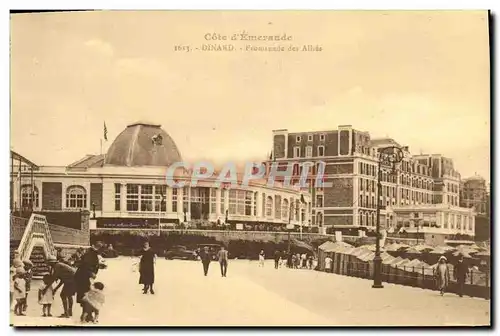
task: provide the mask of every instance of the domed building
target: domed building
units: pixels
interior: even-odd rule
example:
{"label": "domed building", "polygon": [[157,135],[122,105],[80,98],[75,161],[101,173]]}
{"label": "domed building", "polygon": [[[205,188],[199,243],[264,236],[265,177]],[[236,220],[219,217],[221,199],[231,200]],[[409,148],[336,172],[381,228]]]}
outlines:
{"label": "domed building", "polygon": [[[166,176],[167,170],[175,163],[182,162],[182,156],[175,142],[160,125],[147,122],[139,122],[128,125],[115,139],[105,155],[87,155],[81,159],[64,167],[41,166],[36,168],[32,175],[21,170],[21,179],[14,179],[12,190],[15,208],[32,207],[33,211],[51,212],[72,211],[85,209],[90,211],[96,228],[156,228],[160,225],[170,227],[183,223],[202,225],[233,223],[239,223],[247,225],[274,225],[282,227],[291,224],[308,226],[310,222],[311,203],[309,194],[295,188],[279,186],[268,187],[265,181],[254,181],[247,186],[219,186],[215,183],[217,176],[198,181],[196,186],[190,186],[190,172],[182,168],[176,169],[174,178],[177,183],[185,183],[183,187],[168,186]],[[12,173],[16,177],[18,167],[13,166]]]}

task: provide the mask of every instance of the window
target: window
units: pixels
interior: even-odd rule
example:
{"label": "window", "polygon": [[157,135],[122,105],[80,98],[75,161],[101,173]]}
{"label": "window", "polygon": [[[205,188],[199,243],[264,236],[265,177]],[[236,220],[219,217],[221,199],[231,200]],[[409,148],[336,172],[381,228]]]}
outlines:
{"label": "window", "polygon": [[257,192],[254,193],[253,206],[253,216],[257,216]]}
{"label": "window", "polygon": [[21,204],[22,208],[31,208],[33,205],[33,208],[38,208],[39,206],[39,194],[38,189],[35,185],[32,191],[32,189],[31,185],[23,185],[21,189]]}
{"label": "window", "polygon": [[230,190],[229,191],[229,214],[233,215],[237,214],[237,190],[232,189]]}
{"label": "window", "polygon": [[251,216],[252,212],[251,210],[253,197],[252,192],[241,190],[229,189],[229,214],[244,216],[242,215]]}
{"label": "window", "polygon": [[166,212],[166,194],[167,186],[165,185],[155,185],[154,187],[154,191],[155,195],[154,198],[155,202],[154,209],[155,207],[155,212]]}
{"label": "window", "polygon": [[323,195],[317,195],[316,198],[316,206],[319,207],[323,207]]}
{"label": "window", "polygon": [[306,148],[306,152],[305,154],[307,158],[313,157],[312,156],[312,148],[313,150],[312,146],[307,146]]}
{"label": "window", "polygon": [[80,209],[88,207],[87,206],[87,196],[85,188],[81,186],[71,186],[67,188],[66,197],[66,208]]}
{"label": "window", "polygon": [[252,214],[252,206],[254,195],[253,197],[253,192],[247,191],[245,191],[245,215],[247,216],[251,216]]}
{"label": "window", "polygon": [[277,219],[281,219],[281,210],[282,212],[281,205],[281,196],[277,195],[275,197],[275,218]]}
{"label": "window", "polygon": [[316,216],[316,221],[318,226],[321,227],[323,226],[323,216],[321,212],[318,212]]}
{"label": "window", "polygon": [[325,134],[320,134],[319,137],[320,142],[321,141],[325,141]]}
{"label": "window", "polygon": [[308,141],[311,142],[313,141],[313,135],[309,134],[311,135],[308,135]]}
{"label": "window", "polygon": [[323,146],[318,146],[318,156],[321,157],[325,156],[325,147]]}
{"label": "window", "polygon": [[128,184],[127,187],[127,211],[139,211],[139,185],[135,184]]}
{"label": "window", "polygon": [[121,209],[121,184],[117,183],[115,183],[115,211],[120,211]]}
{"label": "window", "polygon": [[272,214],[273,200],[271,196],[269,196],[266,198],[265,205],[265,213],[266,217],[272,217]]}
{"label": "window", "polygon": [[185,213],[189,212],[189,205],[190,191],[190,187],[188,186],[184,186],[183,189],[183,212]]}
{"label": "window", "polygon": [[301,155],[300,147],[294,147],[294,153],[293,151],[294,158],[299,158]]}
{"label": "window", "polygon": [[211,214],[215,214],[217,210],[216,207],[216,189],[214,188],[210,188],[210,207],[209,211]]}
{"label": "window", "polygon": [[296,142],[301,142],[301,136],[296,136]]}
{"label": "window", "polygon": [[289,217],[289,201],[286,199],[284,199],[282,203],[282,211],[281,218],[284,219],[288,219]]}
{"label": "window", "polygon": [[153,185],[144,185],[140,186],[140,211],[149,212],[153,211]]}
{"label": "window", "polygon": [[172,212],[177,213],[177,206],[178,192],[178,188],[172,188]]}

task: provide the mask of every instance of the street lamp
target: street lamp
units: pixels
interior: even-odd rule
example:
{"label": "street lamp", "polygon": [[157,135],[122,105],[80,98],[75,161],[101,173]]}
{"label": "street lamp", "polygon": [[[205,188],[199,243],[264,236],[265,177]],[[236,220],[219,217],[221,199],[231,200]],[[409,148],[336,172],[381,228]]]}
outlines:
{"label": "street lamp", "polygon": [[382,186],[381,187],[382,166],[389,166],[394,174],[397,164],[403,160],[403,152],[401,148],[394,146],[390,146],[388,147],[380,148],[379,151],[378,170],[377,177],[377,193],[376,231],[376,248],[374,260],[374,280],[372,288],[383,288],[381,277],[381,271],[382,259],[380,255],[380,211],[381,205],[380,198]]}

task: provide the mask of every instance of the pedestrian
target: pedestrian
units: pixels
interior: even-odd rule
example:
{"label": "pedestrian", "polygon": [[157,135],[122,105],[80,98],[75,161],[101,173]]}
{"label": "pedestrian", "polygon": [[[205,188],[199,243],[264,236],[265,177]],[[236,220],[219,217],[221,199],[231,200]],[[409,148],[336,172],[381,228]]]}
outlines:
{"label": "pedestrian", "polygon": [[265,263],[265,254],[264,250],[261,250],[258,257],[259,263],[259,267],[264,267]]}
{"label": "pedestrian", "polygon": [[306,268],[307,266],[307,257],[306,253],[302,253],[301,256],[301,268]]}
{"label": "pedestrian", "polygon": [[464,286],[468,271],[468,266],[465,264],[463,255],[459,253],[458,259],[458,263],[455,265],[454,270],[454,278],[456,279],[458,286],[458,296],[463,297]]}
{"label": "pedestrian", "polygon": [[224,249],[226,248],[223,246],[221,246],[220,250],[218,253],[218,260],[220,264],[221,272],[222,277],[226,277],[227,273],[228,261],[228,251]]}
{"label": "pedestrian", "polygon": [[53,283],[51,275],[47,274],[43,276],[43,284],[45,285],[38,289],[38,302],[42,307],[42,317],[52,317],[51,311],[51,307],[53,303],[54,299],[54,290]]}
{"label": "pedestrian", "polygon": [[308,264],[308,267],[311,271],[313,268],[313,256],[311,255],[309,255],[307,260]]}
{"label": "pedestrian", "polygon": [[25,275],[24,280],[25,278],[25,284],[26,296],[24,302],[23,308],[23,312],[26,312],[28,306],[27,302],[28,298],[28,294],[31,289],[31,284],[33,273],[33,263],[29,260],[24,260],[23,263],[24,263]]}
{"label": "pedestrian", "polygon": [[327,255],[325,259],[325,271],[327,272],[331,272],[333,259],[329,256],[331,255]]}
{"label": "pedestrian", "polygon": [[298,253],[296,254],[295,267],[296,269],[300,268],[301,262],[301,257],[300,253]]}
{"label": "pedestrian", "polygon": [[143,249],[141,252],[141,258],[139,264],[139,271],[140,275],[139,284],[143,284],[143,294],[147,294],[148,290],[149,290],[151,294],[155,294],[153,287],[155,275],[154,268],[155,263],[156,259],[156,255],[155,254],[150,247],[149,242],[145,242]]}
{"label": "pedestrian", "polygon": [[20,267],[16,269],[14,277],[14,287],[13,298],[15,301],[14,313],[19,316],[23,316],[25,315],[23,311],[24,302],[26,297],[25,280],[24,278],[25,272],[24,268]]}
{"label": "pedestrian", "polygon": [[53,290],[54,296],[62,285],[63,287],[60,294],[61,301],[63,306],[63,313],[59,316],[63,318],[70,318],[73,314],[73,297],[77,290],[75,275],[77,271],[72,267],[61,261],[58,261],[55,256],[50,256],[47,258],[47,262],[51,268],[51,273],[50,286],[46,286],[46,288],[50,287],[55,281],[59,281],[57,285]]}
{"label": "pedestrian", "polygon": [[76,269],[75,278],[76,290],[77,294],[76,298],[77,302],[82,306],[82,313],[80,317],[83,323],[83,304],[82,300],[85,294],[90,290],[91,284],[91,279],[95,279],[97,275],[99,268],[99,263],[98,252],[102,246],[102,242],[96,242],[84,253],[81,259],[77,271]]}
{"label": "pedestrian", "polygon": [[95,282],[92,287],[84,296],[82,300],[84,302],[83,309],[83,321],[85,321],[97,323],[99,318],[99,314],[105,301],[105,296],[103,292],[104,288],[104,284],[100,282]]}
{"label": "pedestrian", "polygon": [[294,259],[294,255],[289,251],[287,257],[287,267],[289,268],[293,268]]}
{"label": "pedestrian", "polygon": [[208,274],[209,266],[212,259],[212,256],[209,250],[208,246],[205,246],[200,254],[200,258],[203,266],[204,276],[207,276]]}
{"label": "pedestrian", "polygon": [[16,272],[16,268],[13,266],[11,266],[10,269],[10,278],[9,276],[10,282],[10,307],[11,311],[13,307],[14,294],[15,288],[14,290],[14,285],[15,279],[14,279]]}
{"label": "pedestrian", "polygon": [[274,255],[275,269],[278,269],[279,268],[279,264],[281,259],[281,252],[278,250],[276,250]]}
{"label": "pedestrian", "polygon": [[438,261],[437,267],[435,269],[435,276],[437,288],[440,290],[440,295],[443,296],[446,289],[448,287],[449,281],[450,276],[449,267],[447,263],[447,258],[443,256],[441,256]]}

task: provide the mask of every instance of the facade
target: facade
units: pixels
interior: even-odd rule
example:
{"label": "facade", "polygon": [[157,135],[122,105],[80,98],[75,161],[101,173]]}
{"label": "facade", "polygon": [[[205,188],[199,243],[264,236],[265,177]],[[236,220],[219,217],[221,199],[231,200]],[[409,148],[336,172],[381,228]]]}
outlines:
{"label": "facade", "polygon": [[152,227],[189,222],[217,223],[234,222],[249,224],[298,225],[309,226],[311,206],[310,196],[297,188],[275,186],[270,188],[262,181],[256,181],[248,186],[235,188],[220,186],[215,186],[215,178],[198,181],[197,186],[189,186],[189,172],[176,170],[175,181],[187,183],[183,188],[168,187],[166,183],[166,170],[171,164],[182,160],[180,153],[172,138],[158,125],[143,122],[130,125],[116,138],[105,155],[89,155],[66,167],[52,167],[46,166],[36,167],[33,173],[23,165],[14,164],[11,168],[12,186],[12,203],[14,209],[32,207],[34,211],[73,211],[81,209],[89,210],[96,221],[97,228],[138,227]]}
{"label": "facade", "polygon": [[472,177],[464,179],[461,185],[461,194],[460,200],[461,206],[469,208],[473,207],[477,215],[484,216],[489,216],[489,196],[488,187],[485,179],[477,175]]}
{"label": "facade", "polygon": [[[403,149],[404,158],[395,171],[386,167],[382,167],[381,176],[381,194],[379,198],[381,205],[380,217],[381,227],[390,230],[398,230],[407,221],[404,214],[416,212],[426,214],[426,219],[421,223],[430,229],[435,225],[441,233],[455,234],[461,231],[456,224],[451,225],[450,221],[465,215],[467,223],[472,223],[472,230],[465,226],[470,234],[474,233],[473,211],[459,207],[459,196],[460,174],[454,169],[452,160],[441,155],[411,155],[408,148],[402,146],[392,139],[371,139],[369,133],[357,130],[349,125],[343,125],[334,130],[315,132],[304,132],[292,133],[285,129],[273,131],[273,155],[267,163],[268,175],[273,163],[279,164],[279,170],[287,170],[292,165],[293,183],[298,180],[305,166],[311,167],[309,179],[314,183],[320,165],[325,164],[323,181],[332,183],[333,187],[321,188],[309,187],[312,200],[312,224],[321,227],[350,228],[363,228],[369,230],[376,230],[378,159],[378,149],[389,146],[396,146]],[[449,223],[444,227],[447,219]]]}

